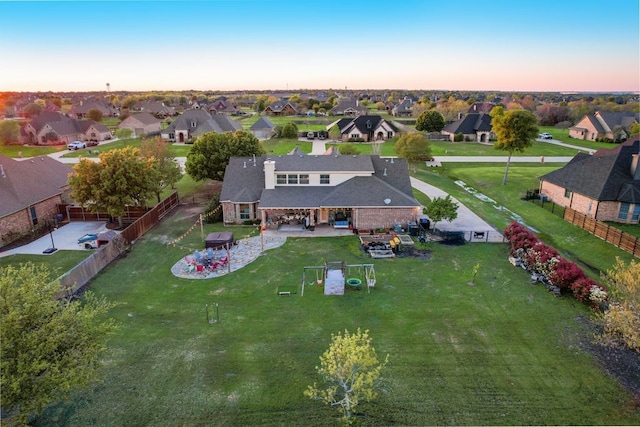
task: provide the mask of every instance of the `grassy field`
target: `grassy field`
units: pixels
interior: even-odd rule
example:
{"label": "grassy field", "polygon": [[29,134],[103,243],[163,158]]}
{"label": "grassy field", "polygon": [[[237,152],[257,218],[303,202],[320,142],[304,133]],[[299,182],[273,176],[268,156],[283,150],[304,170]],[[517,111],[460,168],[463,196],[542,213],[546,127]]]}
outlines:
{"label": "grassy field", "polygon": [[[629,394],[600,370],[592,357],[579,348],[584,332],[580,317],[589,315],[586,308],[570,298],[554,298],[542,287],[530,287],[527,273],[508,264],[506,247],[499,244],[474,244],[457,247],[432,245],[431,259],[405,258],[374,260],[378,282],[371,292],[348,290],[344,296],[325,297],[320,286],[306,286],[305,296],[277,297],[276,286],[300,286],[303,266],[341,259],[351,263],[372,262],[359,249],[357,237],[291,239],[281,248],[271,250],[250,265],[226,277],[207,280],[190,280],[173,277],[168,269],[189,251],[179,247],[167,247],[163,242],[181,235],[194,220],[180,213],[170,217],[137,242],[129,255],[106,269],[92,283],[93,291],[121,304],[110,313],[123,327],[110,343],[109,352],[103,362],[102,383],[76,396],[73,401],[52,406],[36,425],[297,425],[331,425],[336,422],[335,411],[301,395],[307,385],[318,379],[314,369],[332,334],[342,330],[369,329],[379,355],[390,354],[383,394],[375,403],[360,406],[362,421],[369,425],[462,425],[639,424],[640,418]],[[219,303],[220,324],[207,324],[205,304]],[[180,242],[184,247],[199,248],[202,244],[196,231]],[[470,282],[474,264],[482,266],[473,286]],[[248,231],[244,229],[233,229],[237,237]],[[205,232],[221,228],[209,225]]]}
{"label": "grassy field", "polygon": [[60,151],[66,150],[66,145],[50,146],[41,146],[19,145],[6,145],[0,144],[0,154],[9,157],[14,158],[25,157],[32,157],[50,154]]}
{"label": "grassy field", "polygon": [[80,262],[90,255],[93,251],[81,251],[59,250],[54,253],[46,256],[40,255],[26,255],[20,254],[0,257],[0,269],[11,265],[15,266],[21,263],[32,262],[32,263],[46,266],[51,271],[55,271],[60,275],[68,271],[74,267]]}
{"label": "grassy field", "polygon": [[558,168],[552,165],[513,163],[510,168],[507,184],[502,187],[501,182],[505,166],[479,163],[446,163],[440,168],[422,168],[415,176],[438,187],[455,197],[472,210],[498,229],[501,230],[514,219],[508,211],[496,209],[492,204],[483,201],[473,196],[453,182],[460,180],[496,201],[498,206],[503,206],[521,216],[527,225],[539,230],[539,237],[560,251],[566,257],[580,262],[583,268],[597,277],[600,271],[605,271],[613,265],[617,256],[627,261],[634,259],[631,255],[573,225],[544,209],[530,202],[522,200],[528,189],[538,188],[538,177]]}

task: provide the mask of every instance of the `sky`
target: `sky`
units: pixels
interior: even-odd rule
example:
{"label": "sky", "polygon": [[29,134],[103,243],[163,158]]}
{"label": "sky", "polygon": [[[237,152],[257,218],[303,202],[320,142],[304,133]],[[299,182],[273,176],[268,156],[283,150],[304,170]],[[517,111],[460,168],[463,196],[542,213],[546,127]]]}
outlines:
{"label": "sky", "polygon": [[550,92],[640,92],[640,57],[639,0],[318,0],[116,1],[26,1],[16,2],[0,1],[0,91],[105,91],[108,82],[112,91],[193,90],[227,91],[238,90],[357,89],[458,90]]}

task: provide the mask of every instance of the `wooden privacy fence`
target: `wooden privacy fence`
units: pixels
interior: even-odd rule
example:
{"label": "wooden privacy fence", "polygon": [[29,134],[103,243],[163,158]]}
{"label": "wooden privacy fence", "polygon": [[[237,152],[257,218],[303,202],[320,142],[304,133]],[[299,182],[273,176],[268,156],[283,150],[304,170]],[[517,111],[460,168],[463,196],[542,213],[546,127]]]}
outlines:
{"label": "wooden privacy fence", "polygon": [[127,251],[132,242],[145,233],[156,224],[179,204],[179,199],[176,191],[140,217],[126,228],[112,240],[107,244],[96,249],[92,255],[88,257],[66,273],[60,279],[62,290],[58,298],[69,297],[81,289],[106,266],[121,255]]}
{"label": "wooden privacy fence", "polygon": [[[112,218],[107,212],[92,212],[85,209],[84,207],[67,205],[65,208],[66,210],[66,215],[69,221],[99,221],[108,220]],[[150,209],[146,207],[132,206],[126,206],[125,211],[122,217],[123,222],[132,222],[146,214]]]}
{"label": "wooden privacy fence", "polygon": [[569,222],[614,245],[640,258],[640,239],[628,233],[622,231],[614,227],[578,212],[570,208],[565,208],[564,219]]}
{"label": "wooden privacy fence", "polygon": [[155,207],[147,212],[123,230],[121,234],[125,239],[128,244],[130,244],[150,229],[175,207],[179,204],[179,200],[177,192],[174,192],[155,206]]}

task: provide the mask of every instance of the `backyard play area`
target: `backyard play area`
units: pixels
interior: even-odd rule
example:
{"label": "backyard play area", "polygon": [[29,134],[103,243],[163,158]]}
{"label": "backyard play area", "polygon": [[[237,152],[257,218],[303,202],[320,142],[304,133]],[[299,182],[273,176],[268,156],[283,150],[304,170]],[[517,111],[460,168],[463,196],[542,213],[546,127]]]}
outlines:
{"label": "backyard play area", "polygon": [[[409,425],[640,424],[637,400],[590,351],[589,310],[571,298],[555,298],[541,286],[532,286],[526,272],[509,264],[506,245],[481,243],[453,246],[427,243],[431,259],[408,257],[373,259],[362,250],[359,236],[290,238],[239,269],[210,280],[193,280],[168,274],[171,266],[197,251],[206,251],[200,234],[189,234],[177,246],[166,245],[190,226],[191,220],[176,212],[133,245],[131,252],[98,275],[90,286],[95,293],[119,304],[110,313],[123,327],[111,340],[101,368],[101,383],[49,408],[34,425],[296,425],[336,425],[337,411],[302,395],[306,387],[319,379],[314,368],[336,332],[368,328],[378,355],[390,354],[379,399],[359,405],[357,417],[366,425]],[[343,296],[327,296],[317,281],[325,276],[339,270],[345,287]],[[232,228],[240,244],[253,228]],[[206,233],[226,231],[218,225],[206,225]],[[471,284],[475,264],[483,266]],[[216,322],[210,322],[211,307],[215,307]],[[372,288],[366,280],[376,278]],[[285,289],[296,293],[279,295]]]}

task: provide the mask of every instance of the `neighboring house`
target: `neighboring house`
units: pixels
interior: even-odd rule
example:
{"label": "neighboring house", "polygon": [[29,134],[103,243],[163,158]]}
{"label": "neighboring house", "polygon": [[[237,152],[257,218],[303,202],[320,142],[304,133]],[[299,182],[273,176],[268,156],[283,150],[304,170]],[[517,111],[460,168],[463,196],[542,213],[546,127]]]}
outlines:
{"label": "neighboring house", "polygon": [[351,227],[357,229],[391,228],[396,224],[415,222],[422,211],[420,204],[413,196],[406,159],[385,159],[375,155],[346,156],[336,155],[298,155],[291,155],[251,158],[231,158],[226,169],[220,200],[223,207],[224,223],[229,224],[259,220],[263,225],[271,227],[295,217],[311,226],[326,225],[341,228]]}
{"label": "neighboring house", "polygon": [[165,118],[170,116],[174,116],[176,113],[174,107],[169,107],[160,102],[156,101],[143,101],[145,102],[140,102],[135,106],[134,110],[141,112],[149,113],[156,117],[161,118]]}
{"label": "neighboring house", "polygon": [[361,115],[366,115],[370,111],[366,108],[359,105],[359,101],[357,97],[352,97],[347,99],[340,102],[336,105],[329,111],[329,115],[336,116],[342,116],[355,117]]}
{"label": "neighboring house", "polygon": [[297,115],[298,111],[296,107],[291,103],[287,100],[279,100],[274,102],[265,108],[264,113],[268,115],[275,116],[284,116]]}
{"label": "neighboring house", "polygon": [[476,102],[469,106],[467,113],[490,113],[492,109],[497,105],[491,102]]}
{"label": "neighboring house", "polygon": [[121,122],[118,126],[119,129],[130,129],[135,136],[138,136],[142,134],[158,134],[161,130],[161,120],[157,118],[150,113],[146,113],[136,113],[131,115]]}
{"label": "neighboring house", "polygon": [[60,113],[54,112],[44,112],[25,125],[23,130],[25,137],[25,143],[43,145],[55,145],[63,143],[67,143],[78,140],[83,141],[101,141],[111,139],[111,133],[108,127],[92,120],[81,120],[70,118]]}
{"label": "neighboring house", "polygon": [[405,98],[397,104],[393,106],[392,111],[391,109],[391,114],[396,117],[411,117],[413,112],[413,101],[409,98]]}
{"label": "neighboring house", "polygon": [[80,101],[78,105],[74,105],[67,113],[68,116],[72,118],[81,119],[86,118],[88,111],[92,109],[96,109],[102,112],[103,117],[118,117],[118,110],[114,108],[101,101],[93,100],[88,100],[86,101]]}
{"label": "neighboring house", "polygon": [[275,126],[265,117],[260,117],[248,130],[257,138],[262,140],[269,139],[274,135],[275,130]]}
{"label": "neighboring house", "polygon": [[486,113],[472,113],[464,116],[458,120],[445,126],[441,133],[449,136],[449,140],[453,142],[456,134],[462,134],[466,141],[488,142],[492,136],[491,116]]}
{"label": "neighboring house", "polygon": [[585,140],[596,141],[606,139],[614,141],[624,141],[629,137],[631,125],[640,121],[640,114],[636,113],[612,112],[602,112],[598,111],[593,114],[587,115],[574,126],[569,129],[569,136],[573,138]]}
{"label": "neighboring house", "polygon": [[46,220],[53,220],[58,211],[58,204],[70,203],[68,183],[68,175],[73,171],[71,167],[47,156],[42,156],[20,161],[0,155],[0,216],[0,247],[31,231],[44,225]]}
{"label": "neighboring house", "polygon": [[206,110],[211,114],[237,115],[238,115],[240,111],[238,107],[225,99],[217,99],[206,107]]}
{"label": "neighboring house", "polygon": [[625,223],[638,223],[640,218],[640,138],[636,137],[611,149],[601,149],[590,155],[580,152],[564,167],[540,177],[540,194],[559,205],[573,209],[589,217],[602,221],[611,221]]}
{"label": "neighboring house", "polygon": [[384,141],[392,138],[399,132],[395,127],[380,116],[374,115],[361,115],[354,118],[344,118],[339,120],[328,126],[329,131],[334,125],[339,129],[342,141]]}
{"label": "neighboring house", "polygon": [[228,132],[234,132],[242,129],[242,125],[225,115],[211,115],[206,111],[199,109],[194,110],[188,110],[178,117],[165,129],[161,131],[161,136],[163,140],[174,142],[190,142],[195,138],[203,134],[213,132],[219,133]]}

